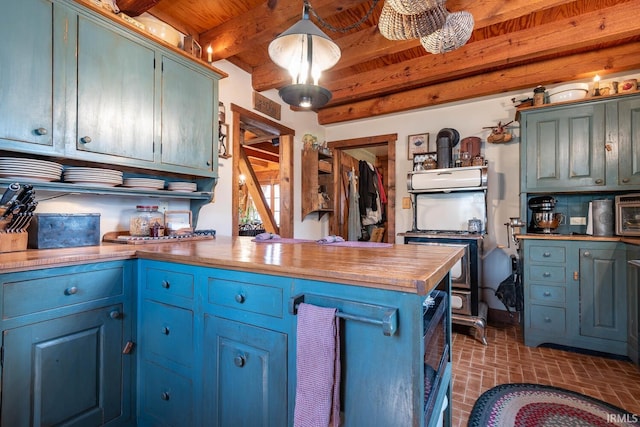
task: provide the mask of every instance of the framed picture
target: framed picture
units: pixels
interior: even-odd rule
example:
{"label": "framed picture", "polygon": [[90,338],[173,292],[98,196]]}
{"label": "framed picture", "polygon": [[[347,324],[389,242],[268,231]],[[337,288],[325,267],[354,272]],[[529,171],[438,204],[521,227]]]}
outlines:
{"label": "framed picture", "polygon": [[422,134],[408,135],[408,159],[411,160],[413,159],[415,155],[425,154],[431,151],[429,148],[429,133],[424,133]]}

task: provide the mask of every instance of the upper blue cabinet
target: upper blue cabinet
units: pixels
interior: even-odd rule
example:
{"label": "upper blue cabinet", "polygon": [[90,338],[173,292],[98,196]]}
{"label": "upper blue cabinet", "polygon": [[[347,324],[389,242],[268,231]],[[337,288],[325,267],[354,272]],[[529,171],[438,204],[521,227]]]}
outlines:
{"label": "upper blue cabinet", "polygon": [[[3,41],[0,45],[0,92],[2,99],[0,103],[0,147],[4,149],[16,149],[40,152],[50,154],[60,150],[54,146],[54,136],[59,138],[59,122],[58,117],[54,117],[54,104],[53,21],[54,7],[51,1],[43,0],[3,1],[3,12],[0,16],[0,33]],[[56,92],[55,101],[59,99],[60,94]]]}
{"label": "upper blue cabinet", "polygon": [[640,95],[625,95],[596,99],[592,98],[583,102],[568,103],[521,111],[521,191],[526,192],[627,191],[640,190]]}
{"label": "upper blue cabinet", "polygon": [[5,42],[0,48],[0,93],[4,94],[0,109],[0,150],[46,155],[146,170],[216,178],[217,174],[217,123],[218,81],[222,76],[213,69],[142,35],[111,19],[70,0],[25,0],[7,3],[8,11],[0,18],[0,35]]}

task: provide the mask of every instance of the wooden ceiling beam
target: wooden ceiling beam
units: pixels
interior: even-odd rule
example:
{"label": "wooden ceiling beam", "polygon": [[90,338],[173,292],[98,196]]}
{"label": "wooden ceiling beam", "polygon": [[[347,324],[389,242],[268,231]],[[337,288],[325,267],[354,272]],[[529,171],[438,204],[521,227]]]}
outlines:
{"label": "wooden ceiling beam", "polygon": [[633,0],[623,4],[519,31],[498,36],[468,44],[453,52],[441,55],[433,55],[428,58],[417,58],[338,80],[333,80],[324,84],[334,94],[329,106],[369,97],[377,96],[406,88],[444,81],[479,73],[487,69],[509,66],[578,50],[589,50],[606,43],[640,36],[640,29],[637,23],[637,17],[628,11],[640,9],[640,0]]}
{"label": "wooden ceiling beam", "polygon": [[[372,58],[395,54],[413,48],[420,46],[419,40],[391,41],[382,36],[376,26],[366,28],[356,33],[350,34],[335,40],[342,52],[341,58],[337,65],[330,70],[334,74],[339,74],[340,70],[366,61]],[[468,10],[474,17],[476,29],[484,28],[502,21],[515,19],[551,8],[562,6],[576,1],[574,0],[540,0],[536,1],[520,0],[513,0],[497,4],[489,2],[479,2],[475,0],[448,0],[447,7],[450,11],[463,10]],[[252,73],[252,86],[257,92],[280,87],[290,83],[290,77],[287,71],[279,67],[271,60],[255,68]]]}
{"label": "wooden ceiling beam", "polygon": [[581,54],[570,55],[526,65],[522,65],[448,82],[441,83],[362,101],[321,109],[318,113],[318,124],[326,125],[428,107],[516,90],[531,89],[540,84],[547,85],[588,78],[592,78],[595,72],[606,78],[606,74],[611,74],[640,69],[640,43],[636,42]]}

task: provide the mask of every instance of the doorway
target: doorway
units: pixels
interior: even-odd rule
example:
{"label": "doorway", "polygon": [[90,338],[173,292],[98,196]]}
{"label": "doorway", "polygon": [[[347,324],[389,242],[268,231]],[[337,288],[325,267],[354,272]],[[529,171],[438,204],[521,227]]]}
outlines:
{"label": "doorway", "polygon": [[253,219],[248,217],[249,206],[256,211],[250,214],[259,219],[261,228],[256,230],[278,234],[282,237],[293,237],[293,139],[296,131],[231,103],[232,121],[233,166],[232,179],[234,184],[232,188],[232,236],[240,235],[240,227],[247,225],[242,223]]}
{"label": "doorway", "polygon": [[349,187],[349,173],[358,169],[359,158],[369,158],[369,162],[379,171],[382,177],[383,187],[387,199],[386,212],[386,218],[383,225],[382,238],[376,240],[395,244],[395,170],[397,134],[389,134],[327,142],[327,146],[334,152],[334,170],[339,172],[334,174],[334,213],[331,217],[329,225],[330,234],[339,235],[346,239],[348,235]]}

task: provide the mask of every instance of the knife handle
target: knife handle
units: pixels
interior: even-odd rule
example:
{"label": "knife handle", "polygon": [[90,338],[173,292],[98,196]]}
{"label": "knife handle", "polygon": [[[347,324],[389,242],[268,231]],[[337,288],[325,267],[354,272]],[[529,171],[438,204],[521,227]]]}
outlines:
{"label": "knife handle", "polygon": [[13,201],[17,197],[19,190],[20,192],[21,187],[19,183],[11,183],[5,191],[1,198],[0,199],[0,205],[4,205]]}

